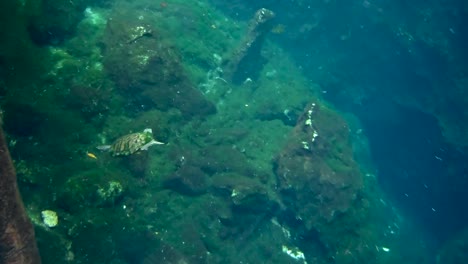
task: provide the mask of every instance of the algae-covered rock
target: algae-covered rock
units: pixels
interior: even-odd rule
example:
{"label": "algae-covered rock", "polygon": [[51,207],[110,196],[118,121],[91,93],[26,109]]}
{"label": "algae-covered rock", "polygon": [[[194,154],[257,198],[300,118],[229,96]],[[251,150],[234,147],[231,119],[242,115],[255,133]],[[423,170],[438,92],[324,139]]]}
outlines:
{"label": "algae-covered rock", "polygon": [[39,12],[31,19],[29,27],[29,32],[32,40],[39,45],[44,45],[57,44],[73,34],[77,25],[82,18],[88,0],[79,0],[75,1],[61,0],[57,1],[43,0],[40,3]]}
{"label": "algae-covered rock", "polygon": [[248,162],[245,154],[229,145],[221,145],[217,146],[213,145],[212,146],[208,146],[200,151],[200,155],[192,162],[194,163],[207,173],[210,174],[225,172],[237,172],[243,175],[254,175],[256,171]]}
{"label": "algae-covered rock", "polygon": [[208,185],[207,180],[207,175],[199,168],[191,165],[187,165],[180,168],[175,172],[168,177],[164,182],[164,186],[182,194],[191,195],[199,195],[205,193],[207,189]]}
{"label": "algae-covered rock", "polygon": [[51,263],[73,263],[75,260],[75,255],[71,249],[72,241],[71,243],[61,229],[53,229],[47,228],[41,225],[36,225],[35,230],[37,241],[38,246],[42,260]]}
{"label": "algae-covered rock", "polygon": [[269,33],[273,26],[273,19],[276,15],[273,11],[263,8],[257,10],[254,16],[251,20],[249,24],[248,32],[246,33],[242,42],[228,59],[224,63],[224,71],[227,79],[238,85],[248,79],[252,78],[257,79],[260,72],[266,59],[261,56],[261,50],[267,33]]}
{"label": "algae-covered rock", "polygon": [[116,238],[126,232],[123,225],[125,222],[126,218],[119,210],[106,208],[98,211],[96,210],[88,210],[88,212],[81,214],[77,217],[67,233],[73,242],[71,248],[75,255],[75,263],[121,263],[118,254],[104,253],[102,252],[114,252],[117,247]]}
{"label": "algae-covered rock", "polygon": [[273,195],[269,192],[268,188],[257,179],[250,178],[234,173],[221,173],[213,176],[212,183],[213,191],[226,197],[230,203],[233,209],[240,213],[258,213],[271,211],[277,208],[278,204]]}
{"label": "algae-covered rock", "polygon": [[115,180],[116,176],[113,176],[107,172],[99,170],[89,170],[71,177],[66,181],[58,193],[58,197],[57,202],[60,207],[69,212],[79,212],[91,208],[112,206],[122,198],[124,194],[124,187],[119,181]]}
{"label": "algae-covered rock", "polygon": [[[357,165],[354,160],[351,146],[348,138],[349,128],[341,117],[330,109],[315,102],[307,106],[290,135],[283,149],[275,159],[275,171],[277,179],[278,193],[284,207],[281,217],[297,236],[306,237],[314,237],[312,247],[321,246],[320,254],[338,260],[342,263],[358,263],[346,253],[348,248],[364,259],[372,259],[375,255],[375,251],[370,250],[366,251],[360,249],[362,237],[356,240],[356,235],[367,222],[362,220],[368,218],[368,212],[365,208],[362,199],[362,178]],[[314,249],[310,248],[305,252],[310,253]]]}
{"label": "algae-covered rock", "polygon": [[357,166],[353,158],[353,154],[348,137],[348,129],[346,123],[335,113],[329,109],[315,104],[311,104],[307,106],[290,136],[284,149],[280,152],[275,161],[278,186],[283,201],[290,209],[296,213],[296,218],[301,219],[308,230],[320,229],[323,225],[333,221],[340,215],[351,209],[362,184],[362,179]]}
{"label": "algae-covered rock", "polygon": [[173,107],[181,111],[186,118],[199,115],[203,116],[216,112],[215,106],[204,97],[200,91],[196,89],[189,79],[181,63],[179,54],[175,48],[166,42],[157,29],[153,26],[157,21],[152,20],[150,15],[146,16],[134,11],[125,11],[116,7],[110,17],[103,37],[104,51],[104,64],[105,68],[116,83],[120,92],[125,95],[130,95],[127,102],[139,110],[141,106],[152,107],[162,110],[168,110]]}
{"label": "algae-covered rock", "polygon": [[98,204],[106,205],[107,204],[111,205],[115,203],[118,199],[122,197],[124,191],[123,187],[120,182],[115,181],[111,181],[106,185],[98,188],[97,192],[98,196],[100,199],[100,201],[98,201]]}
{"label": "algae-covered rock", "polygon": [[238,186],[234,188],[231,193],[231,200],[235,209],[250,212],[267,212],[274,209],[278,207],[278,205],[276,201],[272,199],[272,198],[265,187],[259,184],[260,185],[246,186]]}

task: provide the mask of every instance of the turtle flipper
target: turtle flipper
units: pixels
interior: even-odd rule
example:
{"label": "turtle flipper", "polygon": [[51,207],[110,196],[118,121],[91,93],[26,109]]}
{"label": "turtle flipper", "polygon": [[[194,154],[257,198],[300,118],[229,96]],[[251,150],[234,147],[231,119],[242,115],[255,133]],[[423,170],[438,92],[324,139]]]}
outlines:
{"label": "turtle flipper", "polygon": [[111,145],[100,145],[102,146],[97,146],[96,149],[97,149],[104,152],[105,151],[109,151],[111,149]]}
{"label": "turtle flipper", "polygon": [[148,150],[149,147],[153,145],[159,145],[166,144],[155,140],[151,140],[151,141],[147,143],[140,148],[142,150]]}

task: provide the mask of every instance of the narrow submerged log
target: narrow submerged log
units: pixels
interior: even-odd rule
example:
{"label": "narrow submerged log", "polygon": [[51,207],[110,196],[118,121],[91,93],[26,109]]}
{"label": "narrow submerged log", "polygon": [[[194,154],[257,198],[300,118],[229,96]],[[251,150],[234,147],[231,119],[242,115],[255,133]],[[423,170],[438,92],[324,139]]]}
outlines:
{"label": "narrow submerged log", "polygon": [[0,126],[0,263],[5,264],[37,264],[41,263],[40,258],[35,239],[33,226],[29,219],[24,207],[18,188],[16,179],[16,175],[3,133],[3,129]]}
{"label": "narrow submerged log", "polygon": [[248,30],[242,42],[228,59],[224,63],[223,71],[226,79],[235,84],[241,84],[248,78],[256,78],[263,66],[264,60],[261,55],[261,50],[267,33],[271,31],[273,24],[273,18],[276,16],[274,12],[264,8],[260,8],[255,14],[251,21],[250,21]]}

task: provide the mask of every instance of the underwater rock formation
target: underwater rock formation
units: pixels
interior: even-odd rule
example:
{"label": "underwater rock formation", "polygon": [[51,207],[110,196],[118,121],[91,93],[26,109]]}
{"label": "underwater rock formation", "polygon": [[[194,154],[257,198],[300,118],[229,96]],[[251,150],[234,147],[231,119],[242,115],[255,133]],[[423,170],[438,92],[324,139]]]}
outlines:
{"label": "underwater rock formation", "polygon": [[173,108],[180,110],[186,119],[192,116],[212,114],[216,112],[215,105],[205,99],[201,92],[195,88],[189,79],[181,63],[179,55],[173,46],[168,44],[152,25],[154,21],[150,21],[136,12],[116,10],[110,17],[103,37],[104,51],[104,62],[105,68],[116,83],[119,90],[128,100],[128,104],[135,107],[135,111],[140,111],[142,106],[153,107],[164,111]]}
{"label": "underwater rock formation", "polygon": [[6,263],[39,264],[41,262],[35,239],[34,230],[26,212],[17,187],[16,175],[3,133],[3,129],[0,128],[0,263]]}
{"label": "underwater rock formation", "polygon": [[99,169],[94,169],[81,172],[68,178],[57,193],[57,205],[66,212],[77,214],[87,209],[95,208],[112,207],[124,198],[125,193],[125,189],[121,182],[117,180],[120,177],[124,177],[115,172],[104,171]]}
{"label": "underwater rock formation", "polygon": [[232,208],[238,216],[243,216],[252,214],[260,217],[264,214],[272,214],[279,206],[272,193],[270,193],[267,187],[261,183],[255,178],[250,178],[234,173],[221,173],[213,176],[212,179],[212,192],[225,197]]}
{"label": "underwater rock formation", "polygon": [[241,84],[248,78],[256,79],[264,63],[264,59],[261,55],[261,49],[265,39],[266,35],[271,29],[273,25],[272,21],[275,16],[274,12],[264,8],[262,8],[255,13],[254,17],[250,22],[248,31],[242,42],[228,59],[224,63],[224,73],[226,78],[235,84]]}
{"label": "underwater rock formation", "polygon": [[193,196],[199,195],[205,193],[207,189],[208,185],[207,180],[207,176],[200,168],[193,166],[189,165],[185,165],[180,168],[174,173],[167,177],[164,182],[164,186],[182,194]]}
{"label": "underwater rock formation", "polygon": [[327,231],[332,229],[333,221],[340,217],[353,207],[353,204],[362,185],[362,179],[352,155],[352,151],[348,139],[348,128],[345,122],[334,112],[324,107],[314,104],[309,104],[305,110],[291,134],[284,149],[280,152],[275,161],[277,181],[281,200],[288,209],[295,214],[293,218],[300,221],[306,232],[315,231],[319,232],[322,236],[326,236]]}
{"label": "underwater rock formation", "polygon": [[439,253],[438,258],[437,264],[446,263],[467,263],[468,259],[468,228],[465,228],[444,244]]}
{"label": "underwater rock formation", "polygon": [[22,137],[28,137],[36,135],[44,124],[45,115],[32,106],[31,105],[18,102],[8,102],[3,105],[3,108],[5,111],[3,120],[4,122],[4,128],[7,133]]}
{"label": "underwater rock formation", "polygon": [[[152,264],[161,263],[164,259],[163,263],[191,263],[190,258],[184,255],[184,253],[175,248],[169,244],[163,241],[159,241],[158,245],[157,250],[153,250],[148,256],[147,255],[141,263],[144,264]],[[199,260],[201,262],[194,262],[197,263],[205,263]]]}
{"label": "underwater rock formation", "polygon": [[73,34],[77,25],[82,18],[83,14],[87,4],[87,0],[71,1],[66,0],[56,1],[44,0],[39,3],[39,7],[36,15],[32,17],[28,29],[31,39],[38,45],[44,45],[57,44]]}

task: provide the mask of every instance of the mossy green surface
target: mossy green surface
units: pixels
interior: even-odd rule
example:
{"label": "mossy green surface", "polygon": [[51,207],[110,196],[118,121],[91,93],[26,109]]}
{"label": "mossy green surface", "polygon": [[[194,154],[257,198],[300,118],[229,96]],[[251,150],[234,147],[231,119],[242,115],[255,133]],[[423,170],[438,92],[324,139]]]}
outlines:
{"label": "mossy green surface", "polygon": [[[40,221],[36,221],[38,240],[44,263],[142,263],[163,257],[194,263],[219,263],[223,261],[289,263],[293,260],[282,251],[282,246],[299,247],[319,263],[327,263],[324,258],[334,256],[331,250],[337,250],[340,263],[359,263],[345,251],[349,245],[357,246],[362,239],[373,243],[381,238],[372,233],[383,226],[370,223],[369,213],[379,206],[373,193],[349,205],[350,209],[333,223],[317,225],[317,229],[325,233],[322,241],[331,241],[343,232],[354,233],[331,249],[324,249],[321,243],[301,236],[308,233],[292,224],[283,216],[295,208],[286,208],[278,193],[274,157],[285,148],[287,139],[308,103],[313,102],[321,105],[319,86],[306,80],[286,53],[272,43],[265,45],[265,52],[272,57],[261,72],[259,80],[250,80],[238,87],[208,74],[220,66],[216,55],[221,57],[233,50],[245,27],[245,23],[231,20],[203,1],[139,2],[120,2],[112,8],[132,8],[144,15],[153,14],[147,21],[160,32],[161,46],[180,52],[180,56],[168,56],[181,66],[165,68],[186,70],[188,79],[204,93],[203,97],[217,107],[217,114],[186,117],[181,109],[157,107],[134,99],[131,85],[123,94],[121,85],[111,78],[103,60],[105,49],[102,45],[106,19],[112,11],[92,8],[94,14],[75,14],[83,17],[75,32],[57,46],[40,48],[27,41],[24,58],[36,66],[39,55],[46,54],[44,64],[50,66],[32,75],[27,86],[18,78],[7,79],[14,89],[9,89],[2,108],[5,112],[5,127],[9,135],[11,151],[17,164],[20,186],[25,193],[24,198],[31,215],[37,216],[43,209],[53,209],[60,215],[57,229],[48,230],[42,227]],[[359,174],[354,164],[349,139],[343,134],[334,134],[344,122],[333,122],[338,114],[331,107],[324,107],[320,117],[321,133],[326,136],[326,158],[316,152],[317,158],[323,158],[330,171]],[[155,139],[165,143],[128,157],[113,157],[108,153],[98,151],[96,147],[111,143],[119,137],[151,127]],[[201,191],[187,192],[165,185],[165,181],[178,171],[196,174],[203,179]],[[31,67],[18,68],[18,75],[28,76]],[[117,59],[114,63],[124,71],[132,70]],[[376,253],[364,251],[359,260]],[[101,15],[101,19],[93,20],[93,15]],[[24,24],[17,30],[24,33]],[[182,76],[179,71],[172,76]]]}

